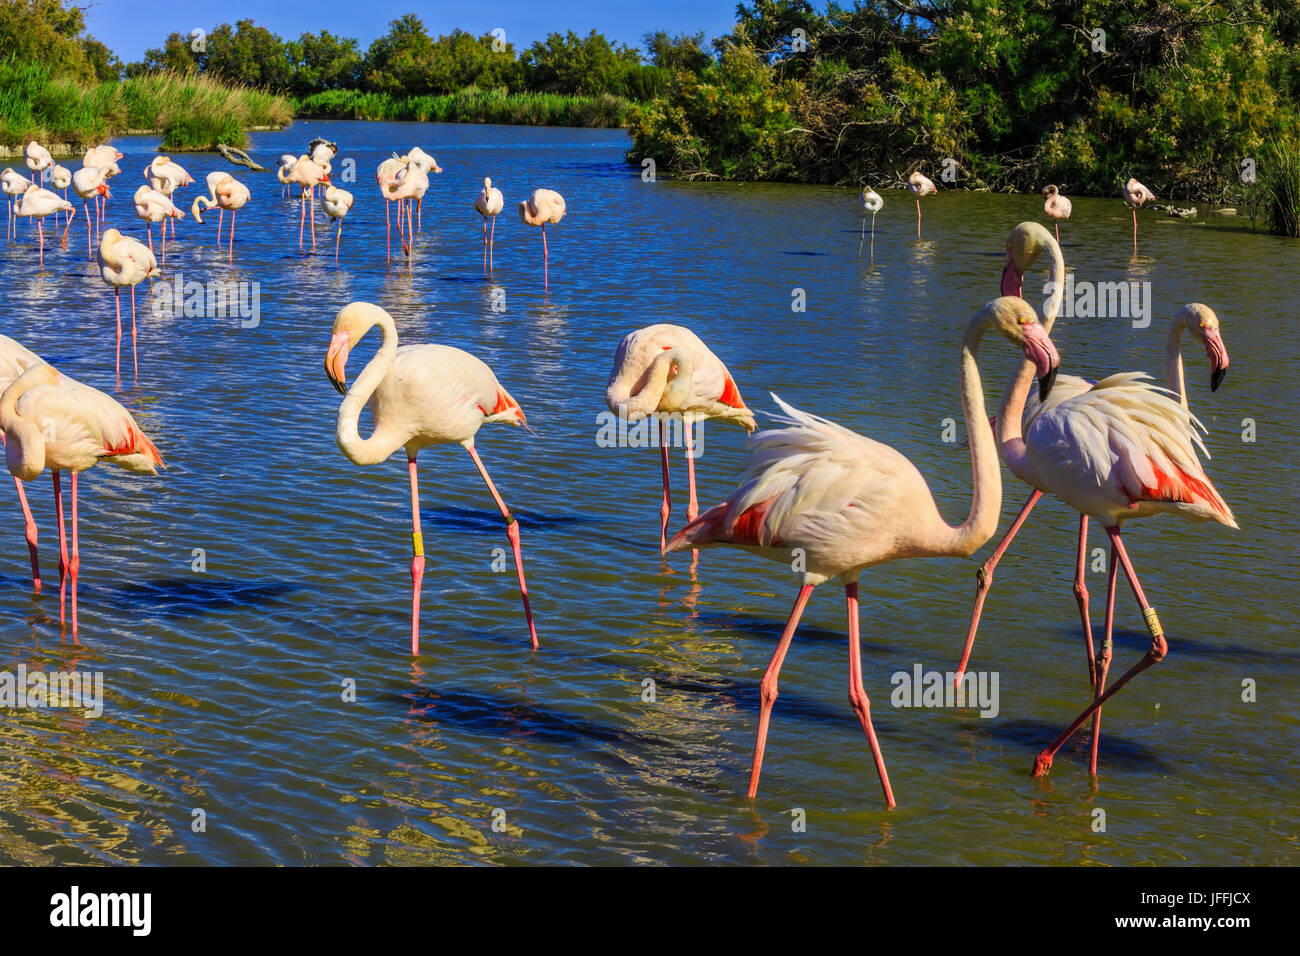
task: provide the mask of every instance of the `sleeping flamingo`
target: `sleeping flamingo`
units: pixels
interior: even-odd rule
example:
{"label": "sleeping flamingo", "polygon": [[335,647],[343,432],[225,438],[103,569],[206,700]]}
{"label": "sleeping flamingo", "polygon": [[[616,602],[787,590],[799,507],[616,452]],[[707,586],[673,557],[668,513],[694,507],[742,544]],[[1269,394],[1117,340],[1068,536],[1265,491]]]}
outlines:
{"label": "sleeping flamingo", "polygon": [[544,288],[549,288],[548,271],[548,262],[549,258],[546,239],[545,226],[548,223],[558,224],[566,213],[566,202],[559,193],[548,189],[536,189],[527,201],[520,201],[519,208],[520,219],[527,225],[541,227],[544,252]]}
{"label": "sleeping flamingo", "polygon": [[323,196],[322,205],[328,217],[338,223],[338,231],[336,237],[336,263],[337,261],[343,221],[351,209],[354,203],[354,197],[352,193],[330,184],[326,186]]}
{"label": "sleeping flamingo", "polygon": [[[0,395],[17,378],[30,368],[45,363],[41,357],[7,336],[0,335]],[[12,477],[25,521],[25,535],[30,557],[32,572],[33,592],[39,594],[42,587],[40,577],[38,551],[38,531],[27,498],[22,480]],[[31,184],[24,178],[20,177],[24,183]]]}
{"label": "sleeping flamingo", "polygon": [[25,163],[31,172],[32,183],[39,186],[43,179],[43,171],[53,166],[54,161],[48,150],[33,140],[25,146]]}
{"label": "sleeping flamingo", "polygon": [[50,173],[50,187],[52,191],[57,190],[62,191],[62,198],[67,202],[67,190],[71,183],[72,173],[69,169],[59,164],[55,163],[52,167]]}
{"label": "sleeping flamingo", "polygon": [[99,252],[100,273],[103,281],[114,289],[117,322],[116,345],[116,365],[117,375],[120,381],[120,349],[122,333],[120,302],[120,289],[127,286],[131,289],[132,322],[131,326],[134,374],[138,376],[136,317],[134,289],[141,281],[159,275],[158,262],[151,250],[133,238],[122,235],[117,229],[109,228],[102,235]]}
{"label": "sleeping flamingo", "polygon": [[[21,217],[33,217],[37,219],[40,245],[40,268],[43,272],[43,219],[47,216],[61,211],[75,213],[75,207],[50,190],[31,184],[18,199],[15,209],[16,214]],[[63,235],[63,245],[66,249],[67,225]],[[70,226],[71,216],[69,216],[68,226]]]}
{"label": "sleeping flamingo", "polygon": [[[182,167],[166,156],[156,156],[143,172],[151,187],[174,202],[173,197],[177,189],[194,184],[194,178]],[[173,217],[171,225],[172,238],[175,239],[175,222]],[[167,222],[163,220],[165,230]]]}
{"label": "sleeping flamingo", "polygon": [[698,515],[692,430],[694,422],[715,418],[735,423],[751,433],[757,425],[751,410],[746,406],[726,366],[689,328],[668,324],[659,324],[636,330],[625,337],[617,349],[605,396],[609,410],[630,423],[652,416],[658,417],[663,493],[661,510],[661,551],[667,546],[666,533],[671,509],[668,442],[665,433],[669,416],[678,415],[683,421],[689,486],[688,522]]}
{"label": "sleeping flamingo", "polygon": [[1136,208],[1157,197],[1147,187],[1134,178],[1130,178],[1121,191],[1122,197],[1131,207],[1133,219],[1133,255],[1137,256],[1137,227]]}
{"label": "sleeping flamingo", "polygon": [[16,198],[21,196],[31,184],[29,180],[11,168],[5,168],[0,174],[0,187],[8,199],[7,239],[16,238],[16,214],[14,208]]}
{"label": "sleeping flamingo", "polygon": [[921,237],[921,211],[919,197],[935,194],[937,190],[933,182],[916,170],[908,177],[907,189],[915,196],[917,212],[917,238]]}
{"label": "sleeping flamingo", "polygon": [[748,794],[756,795],[779,672],[803,610],[814,587],[838,575],[845,586],[849,629],[850,699],[871,747],[887,806],[896,805],[870,717],[869,702],[862,682],[857,597],[860,571],[884,562],[911,557],[970,556],[995,532],[1001,506],[1000,468],[992,431],[986,415],[977,351],[984,333],[994,330],[1019,346],[1038,372],[1041,391],[1049,391],[1059,360],[1033,309],[1022,298],[1002,297],[987,304],[967,324],[961,350],[962,401],[970,441],[974,484],[973,501],[967,520],[954,528],[942,517],[922,475],[909,460],[889,446],[857,434],[829,420],[801,412],[772,396],[786,413],[787,428],[760,431],[749,440],[750,460],[740,486],[725,502],[701,514],[671,540],[668,551],[727,543],[790,566],[793,553],[804,563],[803,585],[762,682],[759,726]]}
{"label": "sleeping flamingo", "polygon": [[[55,504],[60,537],[60,620],[63,624],[67,583],[71,579],[71,612],[73,636],[77,633],[77,582],[79,575],[78,519],[78,475],[103,459],[137,474],[154,474],[164,465],[157,449],[124,407],[106,394],[59,373],[50,365],[41,363],[21,374],[0,396],[0,429],[4,432],[6,463],[13,476],[28,483],[46,469],[52,470]],[[71,472],[71,554],[66,543],[60,477],[62,470]]]}
{"label": "sleeping flamingo", "polygon": [[[339,408],[335,439],[346,457],[356,465],[381,464],[400,448],[406,450],[412,512],[413,579],[411,653],[419,654],[419,611],[425,555],[420,520],[416,458],[421,448],[456,442],[468,451],[503,517],[514,556],[520,592],[533,650],[539,647],[525,583],[519,526],[495,487],[475,447],[475,434],[484,423],[526,424],[525,414],[484,362],[457,348],[431,344],[400,346],[394,320],[386,311],[367,302],[352,302],[337,313],[325,365],[326,374],[336,389],[345,397]],[[376,325],[382,330],[382,344],[349,391],[346,385],[346,364],[351,350]],[[362,439],[357,428],[362,407],[369,407],[375,424],[370,437]]]}
{"label": "sleeping flamingo", "polygon": [[191,212],[197,222],[202,223],[200,204],[209,210],[214,207],[219,208],[219,218],[217,232],[217,243],[219,248],[224,211],[228,209],[233,213],[229,237],[229,254],[228,261],[233,261],[233,247],[236,213],[249,201],[251,193],[248,187],[224,171],[213,171],[206,176],[206,183],[210,196],[197,196],[192,204]]}
{"label": "sleeping flamingo", "polygon": [[1049,185],[1042,190],[1045,197],[1044,212],[1055,221],[1056,240],[1059,244],[1059,220],[1068,220],[1072,212],[1072,202],[1066,197],[1061,195],[1056,185]]}
{"label": "sleeping flamingo", "polygon": [[871,216],[871,253],[874,257],[874,224],[877,213],[883,208],[884,200],[874,189],[864,186],[860,196],[863,211],[862,230],[858,252],[860,257],[861,246],[865,237],[866,223],[865,214],[869,212]]}
{"label": "sleeping flamingo", "polygon": [[88,250],[88,259],[93,257],[91,242],[91,219],[86,201],[94,197],[96,203],[95,229],[98,230],[100,213],[99,204],[100,197],[108,197],[110,192],[107,182],[110,169],[117,170],[116,163],[111,163],[103,167],[83,166],[72,175],[72,189],[82,200],[86,218]]}
{"label": "sleeping flamingo", "polygon": [[167,238],[166,221],[170,219],[184,218],[184,212],[175,206],[169,197],[148,185],[141,185],[132,197],[137,217],[146,222],[149,248],[152,253],[152,223],[163,222],[162,237],[161,258],[164,265],[166,260]]}
{"label": "sleeping flamingo", "polygon": [[[492,180],[486,176],[483,181],[483,188],[474,201],[474,209],[482,216],[483,224],[484,266],[486,270],[494,265],[494,235],[496,218],[504,208],[504,197],[500,190],[492,186]],[[491,236],[489,239],[488,222],[490,216],[492,220]]]}

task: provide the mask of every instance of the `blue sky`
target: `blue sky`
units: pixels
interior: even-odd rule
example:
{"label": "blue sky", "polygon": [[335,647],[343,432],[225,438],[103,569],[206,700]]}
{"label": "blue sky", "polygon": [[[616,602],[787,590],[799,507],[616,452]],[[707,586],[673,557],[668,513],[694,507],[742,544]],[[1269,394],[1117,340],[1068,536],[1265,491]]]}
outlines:
{"label": "blue sky", "polygon": [[549,33],[571,29],[583,34],[593,28],[620,42],[638,46],[643,33],[662,28],[674,32],[705,31],[709,38],[729,32],[734,22],[735,0],[482,0],[469,3],[431,3],[426,0],[317,0],[308,3],[291,0],[224,0],[219,4],[180,0],[97,0],[85,13],[89,32],[105,43],[125,62],[141,59],[146,48],[160,47],[167,34],[249,18],[287,39],[323,29],[360,40],[363,52],[372,40],[385,33],[389,22],[410,11],[421,17],[432,36],[459,28],[480,34],[501,26],[518,51]]}

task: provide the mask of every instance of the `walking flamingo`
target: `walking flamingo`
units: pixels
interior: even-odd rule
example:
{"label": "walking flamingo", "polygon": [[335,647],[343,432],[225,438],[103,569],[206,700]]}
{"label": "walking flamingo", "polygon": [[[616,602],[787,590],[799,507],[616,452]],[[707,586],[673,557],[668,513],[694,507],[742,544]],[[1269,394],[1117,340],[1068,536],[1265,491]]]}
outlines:
{"label": "walking flamingo", "polygon": [[213,171],[205,179],[210,196],[197,196],[191,206],[191,213],[198,222],[202,223],[200,204],[209,210],[214,207],[219,208],[219,219],[217,233],[217,243],[219,248],[224,211],[228,209],[232,212],[232,221],[229,236],[229,254],[228,261],[233,261],[233,246],[236,214],[250,199],[250,189],[228,173],[221,171]]}
{"label": "walking flamingo", "polygon": [[863,209],[862,232],[860,239],[858,254],[860,254],[862,242],[865,237],[866,221],[865,215],[868,211],[871,215],[871,255],[874,256],[874,224],[877,213],[883,208],[884,202],[883,198],[870,187],[864,186],[860,197]]}
{"label": "walking flamingo", "polygon": [[[41,357],[7,336],[0,335],[0,395],[18,377],[30,368],[45,362]],[[39,594],[42,588],[39,568],[37,527],[33,518],[22,481],[18,477],[13,477],[25,524],[25,537],[29,551],[32,571],[33,592]],[[20,177],[24,183],[30,184],[24,177]]]}
{"label": "walking flamingo", "polygon": [[[352,302],[337,313],[325,364],[326,374],[336,389],[345,397],[339,408],[335,438],[344,455],[357,466],[382,463],[400,448],[406,450],[412,512],[413,580],[411,653],[419,653],[419,611],[424,562],[417,479],[417,455],[422,448],[456,442],[468,451],[503,517],[514,556],[520,592],[533,650],[539,647],[525,583],[519,525],[495,487],[475,447],[474,438],[482,424],[499,422],[526,426],[524,413],[486,364],[470,354],[452,347],[430,344],[399,346],[395,321],[386,311],[366,302]],[[381,327],[382,344],[349,391],[346,385],[346,364],[351,350],[375,326]],[[357,428],[362,407],[369,407],[375,424],[370,437],[362,439]]]}
{"label": "walking flamingo", "polygon": [[141,281],[159,275],[158,263],[151,249],[113,228],[104,231],[100,242],[99,257],[101,276],[104,282],[114,288],[117,321],[116,350],[117,357],[116,362],[117,375],[120,381],[120,349],[122,333],[120,305],[120,289],[128,286],[131,290],[132,324],[131,328],[134,374],[138,376],[136,316],[134,289]]}
{"label": "walking flamingo", "polygon": [[674,414],[682,419],[689,484],[688,523],[698,516],[694,463],[693,422],[714,418],[732,422],[751,432],[757,427],[752,411],[746,406],[726,366],[689,328],[668,324],[659,324],[636,330],[625,337],[618,348],[604,398],[610,411],[629,423],[652,417],[658,418],[663,494],[661,509],[661,552],[667,545],[666,533],[671,509],[668,442],[665,433],[667,420]]}
{"label": "walking flamingo", "polygon": [[[24,371],[0,396],[0,429],[4,432],[7,468],[15,478],[29,482],[46,469],[52,470],[55,502],[60,538],[60,623],[64,622],[65,593],[70,578],[72,633],[77,634],[77,583],[79,575],[78,514],[78,475],[103,459],[137,474],[154,474],[164,464],[156,448],[123,406],[106,394],[59,373],[44,362]],[[71,472],[71,554],[66,542],[60,478],[61,471]]]}
{"label": "walking flamingo", "polygon": [[850,699],[870,745],[887,806],[896,805],[870,715],[869,702],[862,682],[858,612],[858,579],[862,570],[880,563],[910,557],[969,556],[995,533],[1001,506],[1001,475],[992,430],[986,415],[977,351],[984,333],[994,330],[1018,345],[1037,370],[1042,392],[1049,391],[1060,359],[1031,306],[1019,298],[1003,297],[986,304],[967,324],[961,348],[961,392],[971,451],[974,485],[972,506],[965,522],[954,528],[943,519],[922,475],[908,459],[889,446],[857,434],[829,420],[800,411],[772,396],[786,413],[787,427],[761,431],[749,439],[750,461],[739,487],[726,501],[700,515],[673,538],[667,550],[729,543],[789,566],[794,548],[805,560],[803,582],[788,621],[762,681],[759,727],[748,792],[751,799],[756,795],[772,708],[778,693],[778,675],[800,617],[814,587],[838,575],[845,586],[849,623]]}
{"label": "walking flamingo", "polygon": [[336,263],[337,261],[343,220],[350,211],[354,203],[354,197],[351,192],[341,189],[331,184],[326,186],[323,196],[323,208],[331,220],[338,221],[338,231],[336,237]]}
{"label": "walking flamingo", "polygon": [[[40,245],[40,268],[43,272],[43,219],[47,216],[62,211],[75,213],[75,207],[50,190],[40,187],[33,183],[29,185],[17,201],[15,209],[17,215],[21,217],[33,217],[37,219]],[[66,248],[67,226],[63,234],[63,247]],[[71,216],[69,216],[68,225],[70,226]]]}
{"label": "walking flamingo", "polygon": [[54,161],[48,150],[33,140],[25,148],[25,162],[32,175],[31,176],[32,183],[39,186],[43,178],[43,171],[53,166]]}
{"label": "walking flamingo", "polygon": [[5,168],[0,174],[0,188],[8,198],[7,240],[11,238],[16,238],[16,214],[14,208],[16,197],[20,197],[31,184],[29,180],[11,168]]}
{"label": "walking flamingo", "polygon": [[1137,256],[1137,227],[1136,208],[1157,197],[1147,187],[1134,178],[1130,178],[1121,191],[1123,199],[1130,204],[1133,218],[1133,255]]}
{"label": "walking flamingo", "polygon": [[[496,218],[504,208],[504,197],[500,190],[492,186],[492,180],[486,176],[483,181],[483,188],[475,199],[473,206],[483,219],[484,268],[494,267],[494,235]],[[488,223],[489,216],[492,220],[491,236],[489,238]]]}
{"label": "walking flamingo", "polygon": [[1044,212],[1055,221],[1056,240],[1059,244],[1059,221],[1063,219],[1068,220],[1072,212],[1072,202],[1066,197],[1061,195],[1056,185],[1049,185],[1042,190],[1045,197]]}
{"label": "walking flamingo", "polygon": [[937,190],[933,182],[916,170],[908,177],[907,189],[915,196],[917,212],[917,238],[921,237],[921,211],[919,197],[935,194]]}
{"label": "walking flamingo", "polygon": [[566,202],[559,193],[548,189],[536,189],[528,200],[519,202],[520,219],[527,225],[541,227],[544,252],[544,288],[549,288],[548,267],[549,257],[544,226],[548,223],[558,224],[566,213]]}
{"label": "walking flamingo", "polygon": [[166,220],[170,218],[184,218],[184,212],[175,206],[170,198],[148,185],[143,185],[138,188],[133,197],[134,204],[137,216],[147,223],[149,248],[153,252],[151,230],[153,222],[163,222],[161,257],[165,265],[167,241]]}
{"label": "walking flamingo", "polygon": [[99,198],[111,196],[107,181],[111,169],[116,171],[117,167],[114,162],[102,167],[84,166],[74,173],[72,179],[72,189],[82,200],[86,218],[88,249],[88,259],[93,257],[91,242],[91,225],[87,201],[93,197],[96,202],[95,230],[99,230],[100,220]]}

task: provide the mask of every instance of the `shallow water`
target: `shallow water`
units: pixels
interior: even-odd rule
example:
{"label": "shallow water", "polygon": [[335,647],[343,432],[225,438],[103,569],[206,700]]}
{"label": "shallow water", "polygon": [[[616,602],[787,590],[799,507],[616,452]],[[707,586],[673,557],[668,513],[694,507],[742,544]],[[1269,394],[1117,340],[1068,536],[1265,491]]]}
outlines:
{"label": "shallow water", "polygon": [[[337,263],[319,219],[317,255],[298,254],[298,207],[269,175],[233,170],[255,193],[238,220],[233,266],[213,247],[213,228],[182,221],[165,275],[260,282],[260,319],[156,317],[140,294],[140,377],[113,382],[113,302],[86,256],[82,216],[38,277],[34,230],[1,247],[3,331],[130,406],[169,464],[155,480],[100,466],[82,477],[80,644],[59,630],[54,516],[47,477],[32,485],[47,593],[31,597],[19,509],[10,490],[0,568],[1,669],[102,670],[107,701],[98,720],[58,711],[0,710],[0,860],[7,862],[279,863],[1295,863],[1300,650],[1295,637],[1297,462],[1295,311],[1300,245],[1217,223],[1186,225],[1144,211],[1135,260],[1128,211],[1118,200],[1076,200],[1063,251],[1079,279],[1151,281],[1154,321],[1142,330],[1123,318],[1061,320],[1054,335],[1068,372],[1162,371],[1167,318],[1187,300],[1216,308],[1233,363],[1224,386],[1211,396],[1205,357],[1186,347],[1191,403],[1209,429],[1210,474],[1241,523],[1240,532],[1168,518],[1132,524],[1128,549],[1170,636],[1170,656],[1106,706],[1099,781],[1087,778],[1085,733],[1064,749],[1048,782],[1030,779],[1032,760],[1089,698],[1072,588],[1075,519],[1062,504],[1041,505],[999,568],[971,667],[999,674],[1000,713],[891,707],[892,673],[954,668],[970,610],[976,559],[898,562],[862,576],[863,672],[900,808],[884,812],[868,751],[848,702],[843,594],[832,584],[815,592],[783,671],[758,801],[745,799],[761,677],[798,585],[789,570],[728,549],[659,558],[657,453],[595,445],[612,351],[627,331],[659,321],[688,324],[726,361],[749,405],[770,412],[769,392],[898,447],[922,469],[949,521],[966,516],[971,478],[956,375],[960,328],[998,289],[1005,235],[1019,219],[1041,217],[1041,198],[948,193],[925,199],[920,241],[909,196],[889,192],[870,248],[858,252],[861,219],[850,189],[643,182],[621,132],[337,122],[253,135],[253,153],[267,165],[319,133],[337,141],[360,179]],[[496,426],[479,433],[478,450],[519,520],[541,649],[530,654],[513,573],[493,573],[494,549],[508,547],[499,516],[463,450],[432,448],[420,457],[427,557],[421,657],[409,657],[409,512],[404,461],[359,470],[341,456],[332,434],[339,399],[321,370],[334,313],[352,299],[375,301],[393,313],[404,340],[451,343],[481,356],[524,407],[536,434]],[[381,158],[419,143],[439,158],[412,264],[384,259],[384,214],[372,175]],[[697,471],[702,505],[723,498],[743,465],[743,432],[708,423]],[[551,289],[543,292],[540,238],[510,208],[539,185],[564,193],[570,214],[549,236]],[[156,141],[128,137],[109,219],[141,236],[129,201]],[[469,206],[485,174],[505,191],[492,279],[482,273],[480,220]],[[1130,595],[1120,593],[1114,676],[1143,654],[1147,637]],[[992,340],[981,354],[991,408],[1016,356]],[[684,466],[674,457],[674,528],[685,518]],[[1003,528],[1027,493],[1007,476]],[[199,182],[222,159],[178,156]],[[1105,574],[1092,573],[1093,613],[1099,631]],[[353,378],[379,342],[375,333],[351,362]],[[956,418],[958,442],[943,441],[944,418]],[[1246,678],[1258,683],[1258,702],[1242,702]],[[493,286],[505,290],[506,311],[493,312]]]}

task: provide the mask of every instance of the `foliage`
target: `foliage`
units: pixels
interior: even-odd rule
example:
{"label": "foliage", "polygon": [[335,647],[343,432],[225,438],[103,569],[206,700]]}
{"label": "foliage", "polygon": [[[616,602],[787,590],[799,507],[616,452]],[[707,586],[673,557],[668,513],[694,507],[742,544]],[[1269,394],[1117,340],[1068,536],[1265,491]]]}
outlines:
{"label": "foliage", "polygon": [[399,121],[495,123],[526,125],[613,127],[625,125],[630,103],[608,94],[586,97],[541,93],[514,93],[501,88],[483,91],[472,87],[449,94],[400,97],[352,90],[336,90],[313,94],[296,103],[297,114],[304,117]]}

